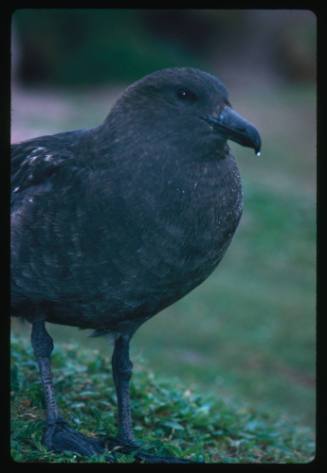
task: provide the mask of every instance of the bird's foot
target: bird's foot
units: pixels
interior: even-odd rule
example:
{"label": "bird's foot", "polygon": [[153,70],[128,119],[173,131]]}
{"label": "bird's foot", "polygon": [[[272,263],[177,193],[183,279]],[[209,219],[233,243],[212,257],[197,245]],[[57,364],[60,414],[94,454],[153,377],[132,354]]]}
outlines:
{"label": "bird's foot", "polygon": [[117,438],[109,438],[101,440],[86,436],[76,431],[69,427],[67,422],[60,418],[53,422],[47,422],[46,430],[43,436],[42,442],[48,449],[58,453],[61,452],[70,452],[88,457],[105,453],[106,462],[116,462],[116,457],[115,453],[119,453],[130,454],[134,459],[134,463],[166,463],[170,464],[181,463],[194,463],[189,460],[168,456],[161,456],[152,454],[142,448],[141,445],[133,440]]}
{"label": "bird's foot", "polygon": [[[68,423],[61,418],[59,418],[52,422],[48,421],[46,427],[42,440],[43,444],[50,450],[57,452],[62,452],[66,451],[85,456],[90,456],[105,453],[105,442],[91,437],[88,437],[74,430],[68,426]],[[114,461],[115,457],[111,457],[106,460],[110,461]]]}
{"label": "bird's foot", "polygon": [[148,451],[142,448],[140,444],[133,440],[129,440],[118,438],[107,438],[106,441],[106,447],[110,449],[108,450],[129,454],[134,457],[134,463],[165,463],[169,464],[184,463],[195,463],[190,460],[169,456],[161,456],[148,453]]}

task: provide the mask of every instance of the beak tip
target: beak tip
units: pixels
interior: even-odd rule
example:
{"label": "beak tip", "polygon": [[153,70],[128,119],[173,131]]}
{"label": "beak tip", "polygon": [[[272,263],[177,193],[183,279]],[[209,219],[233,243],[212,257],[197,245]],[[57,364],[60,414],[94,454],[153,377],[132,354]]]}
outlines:
{"label": "beak tip", "polygon": [[259,133],[255,126],[250,123],[230,107],[229,106],[225,106],[221,114],[213,119],[210,120],[219,132],[224,134],[226,138],[245,146],[254,149],[255,154],[259,157],[261,154],[261,138]]}
{"label": "beak tip", "polygon": [[261,155],[261,138],[259,133],[256,128],[252,125],[250,126],[252,138],[252,146],[257,157],[260,157]]}

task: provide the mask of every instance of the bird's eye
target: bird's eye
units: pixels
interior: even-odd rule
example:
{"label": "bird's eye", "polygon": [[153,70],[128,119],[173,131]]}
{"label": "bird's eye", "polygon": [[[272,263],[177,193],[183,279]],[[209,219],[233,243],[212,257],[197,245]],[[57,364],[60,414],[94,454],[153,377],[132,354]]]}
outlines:
{"label": "bird's eye", "polygon": [[189,89],[185,88],[179,88],[177,91],[177,97],[181,100],[191,102],[195,102],[197,99],[197,95]]}

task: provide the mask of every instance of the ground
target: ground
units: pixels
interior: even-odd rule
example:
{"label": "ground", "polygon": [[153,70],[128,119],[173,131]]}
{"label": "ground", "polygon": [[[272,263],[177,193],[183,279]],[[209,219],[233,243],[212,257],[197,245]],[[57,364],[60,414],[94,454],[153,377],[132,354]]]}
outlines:
{"label": "ground", "polygon": [[[305,463],[311,460],[314,454],[314,442],[310,430],[245,404],[233,404],[227,398],[204,394],[189,388],[175,379],[164,380],[152,372],[139,358],[136,362],[131,392],[136,436],[153,453],[181,457],[195,462],[204,461],[208,463]],[[110,357],[100,354],[95,350],[81,350],[77,344],[65,344],[54,353],[54,372],[59,402],[65,417],[74,428],[89,436],[114,436],[116,410],[114,389],[111,376]],[[31,361],[32,349],[20,338],[14,337],[12,344],[12,426],[11,455],[16,462],[63,462],[67,463],[90,462],[105,462],[105,455],[88,459],[70,453],[58,454],[49,452],[40,444],[43,430],[41,388],[35,367]],[[133,462],[133,457],[116,452],[116,462]]]}

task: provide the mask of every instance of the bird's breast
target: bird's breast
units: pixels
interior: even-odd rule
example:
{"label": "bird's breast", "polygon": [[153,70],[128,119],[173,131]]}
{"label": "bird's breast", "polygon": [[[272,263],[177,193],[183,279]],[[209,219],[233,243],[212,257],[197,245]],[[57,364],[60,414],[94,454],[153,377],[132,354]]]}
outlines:
{"label": "bird's breast", "polygon": [[156,180],[143,187],[142,193],[133,199],[135,206],[131,215],[132,227],[136,230],[134,235],[139,244],[134,253],[140,267],[151,273],[153,281],[159,285],[178,285],[191,283],[193,286],[205,279],[219,263],[236,229],[242,213],[242,193],[240,177],[234,158],[228,157],[223,160],[212,160],[206,163],[197,162],[171,173],[164,179]]}

